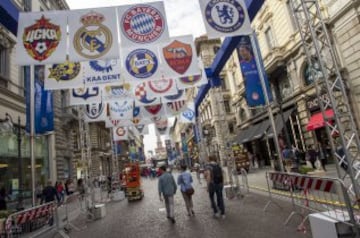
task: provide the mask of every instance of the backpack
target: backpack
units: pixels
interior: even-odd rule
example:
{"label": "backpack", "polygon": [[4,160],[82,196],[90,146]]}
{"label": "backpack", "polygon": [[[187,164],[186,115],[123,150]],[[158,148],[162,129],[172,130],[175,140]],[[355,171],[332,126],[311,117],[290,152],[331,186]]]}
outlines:
{"label": "backpack", "polygon": [[212,179],[213,183],[218,184],[223,183],[223,175],[221,167],[217,164],[215,165],[211,165],[212,169]]}

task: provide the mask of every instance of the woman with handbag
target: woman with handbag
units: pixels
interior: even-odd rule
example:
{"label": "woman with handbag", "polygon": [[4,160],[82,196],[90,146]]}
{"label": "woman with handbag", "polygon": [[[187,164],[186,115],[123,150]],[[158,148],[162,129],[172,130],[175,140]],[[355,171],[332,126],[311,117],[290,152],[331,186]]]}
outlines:
{"label": "woman with handbag", "polygon": [[180,185],[180,190],[184,199],[186,207],[188,214],[188,216],[194,216],[195,214],[193,210],[193,205],[192,196],[194,193],[194,189],[192,186],[193,179],[190,173],[186,171],[187,167],[186,165],[182,165],[181,168],[181,173],[178,177],[177,180],[177,184]]}

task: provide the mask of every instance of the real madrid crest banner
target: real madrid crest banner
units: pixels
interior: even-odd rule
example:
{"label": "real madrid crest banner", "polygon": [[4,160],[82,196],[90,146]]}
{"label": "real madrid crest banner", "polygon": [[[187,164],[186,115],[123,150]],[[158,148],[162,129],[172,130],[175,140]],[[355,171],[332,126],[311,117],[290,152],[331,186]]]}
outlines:
{"label": "real madrid crest banner", "polygon": [[107,104],[103,103],[93,103],[84,106],[85,108],[85,112],[84,121],[87,122],[91,122],[104,121],[106,120],[107,108]]}
{"label": "real madrid crest banner", "polygon": [[82,63],[84,70],[83,76],[84,78],[84,82],[86,86],[101,85],[119,85],[121,82],[121,76],[120,71],[121,67],[119,59],[114,59],[112,60],[94,60]]}
{"label": "real madrid crest banner", "polygon": [[183,76],[197,75],[201,73],[201,72],[198,66],[197,56],[194,43],[193,36],[191,35],[185,35],[187,36],[172,37],[169,42],[161,45],[160,49],[160,53],[162,61],[161,68],[162,73],[168,77],[177,78]]}
{"label": "real madrid crest banner", "polygon": [[201,12],[203,17],[208,37],[211,39],[226,36],[248,35],[252,33],[250,22],[246,6],[243,0],[199,0]]}
{"label": "real madrid crest banner", "polygon": [[149,44],[157,44],[169,41],[169,35],[166,17],[165,10],[163,2],[154,2],[143,4],[120,6],[118,8],[119,25],[120,29],[121,47],[130,47],[136,44],[142,45]]}
{"label": "real madrid crest banner", "polygon": [[26,13],[20,12],[19,15],[19,19],[17,36],[16,55],[16,64],[21,65],[25,65],[61,63],[65,62],[67,49],[66,46],[67,38],[67,18],[65,12],[59,11],[55,11],[51,12]]}
{"label": "real madrid crest banner", "polygon": [[116,8],[110,7],[106,8],[102,8],[68,11],[69,31],[69,59],[72,61],[83,61],[111,59],[119,59],[119,49],[117,29]]}
{"label": "real madrid crest banner", "polygon": [[128,129],[124,127],[118,127],[113,129],[113,140],[115,141],[128,140]]}
{"label": "real madrid crest banner", "polygon": [[79,88],[69,89],[70,95],[70,100],[69,104],[72,105],[83,105],[88,104],[101,102],[102,95],[101,94],[101,89],[98,87],[83,87]]}
{"label": "real madrid crest banner", "polygon": [[56,90],[57,89],[71,89],[75,88],[84,87],[84,81],[82,76],[83,74],[82,63],[78,62],[71,62],[67,61],[67,62],[59,64],[45,65],[45,80],[44,84],[46,89]]}

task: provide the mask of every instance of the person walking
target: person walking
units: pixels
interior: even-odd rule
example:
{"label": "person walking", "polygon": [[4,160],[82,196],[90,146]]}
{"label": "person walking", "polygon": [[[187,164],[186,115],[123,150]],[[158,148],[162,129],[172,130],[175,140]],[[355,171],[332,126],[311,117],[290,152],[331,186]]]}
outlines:
{"label": "person walking", "polygon": [[177,184],[180,185],[180,190],[182,194],[185,204],[187,210],[188,216],[194,216],[195,214],[193,210],[193,205],[192,196],[194,192],[194,188],[192,186],[193,179],[190,173],[186,171],[187,167],[186,165],[182,165],[181,168],[181,174],[178,176],[177,180]]}
{"label": "person walking", "polygon": [[54,200],[58,198],[57,195],[57,191],[53,185],[52,187],[52,182],[49,180],[46,187],[43,190],[42,202],[41,203],[45,202],[46,203],[56,201]]}
{"label": "person walking", "polygon": [[311,164],[313,169],[316,169],[315,163],[317,158],[317,152],[313,149],[312,145],[309,145],[307,153],[308,154],[308,158]]}
{"label": "person walking", "polygon": [[174,195],[176,194],[177,186],[174,178],[172,174],[166,171],[166,166],[164,165],[159,168],[162,172],[161,176],[159,178],[158,182],[158,186],[159,198],[161,202],[165,199],[165,205],[166,209],[167,217],[172,223],[175,223],[174,212]]}
{"label": "person walking", "polygon": [[[216,161],[216,157],[211,155],[210,157],[209,155],[209,162],[210,162],[206,169],[205,173],[205,177],[207,182],[207,188],[209,195],[212,208],[214,213],[214,217],[219,217],[221,216],[224,220],[225,216],[225,208],[223,196],[223,172],[221,167],[220,166]],[[214,198],[216,194],[216,204]]]}

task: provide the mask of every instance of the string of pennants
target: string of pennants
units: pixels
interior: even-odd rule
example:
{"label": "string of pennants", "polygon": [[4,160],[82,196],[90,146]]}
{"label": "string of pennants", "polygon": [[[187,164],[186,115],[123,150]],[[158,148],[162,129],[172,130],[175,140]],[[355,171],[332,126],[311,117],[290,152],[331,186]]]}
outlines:
{"label": "string of pennants", "polygon": [[[45,65],[45,89],[50,90],[69,89],[70,105],[86,105],[86,122],[105,121],[107,127],[114,127],[114,140],[127,139],[127,126],[141,135],[146,133],[146,125],[154,123],[158,133],[168,133],[167,117],[178,116],[181,122],[194,122],[195,118],[194,103],[187,100],[185,94],[186,89],[203,85],[208,83],[202,62],[197,58],[192,35],[173,37],[169,36],[164,3],[160,1],[142,4],[103,8],[60,11],[36,12],[21,12],[19,18],[16,60],[18,65]],[[209,38],[213,38],[251,33],[250,23],[243,0],[199,0]]]}

